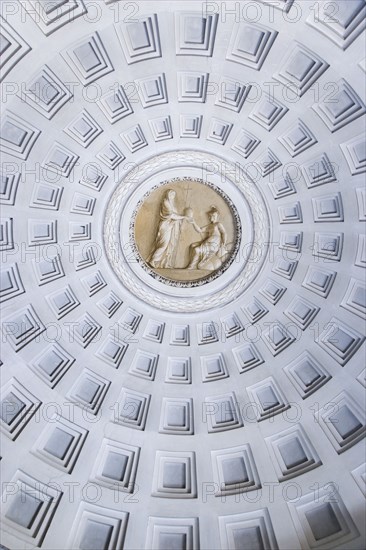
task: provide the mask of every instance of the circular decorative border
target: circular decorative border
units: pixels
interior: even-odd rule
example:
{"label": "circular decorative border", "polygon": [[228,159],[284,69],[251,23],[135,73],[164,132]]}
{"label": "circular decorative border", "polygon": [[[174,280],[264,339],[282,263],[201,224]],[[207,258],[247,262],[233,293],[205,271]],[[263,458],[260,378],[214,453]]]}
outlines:
{"label": "circular decorative border", "polygon": [[[163,181],[149,189],[138,202],[133,213],[130,224],[129,233],[132,251],[135,255],[138,262],[145,271],[151,276],[158,281],[173,287],[184,288],[191,288],[200,286],[212,282],[226,271],[233,262],[240,246],[242,232],[240,218],[233,202],[226,194],[226,193],[211,182],[205,181],[200,178],[189,177],[178,177]],[[170,185],[176,181],[189,181],[199,183],[209,187],[219,194],[227,204],[232,214],[235,221],[235,237],[234,246],[229,257],[218,270],[213,273],[202,278],[192,281],[179,281],[171,279],[158,274],[147,265],[146,261],[142,258],[135,241],[135,221],[140,207],[149,195],[159,187]]]}
{"label": "circular decorative border", "polygon": [[[105,212],[104,232],[103,236],[106,255],[114,271],[124,286],[144,302],[160,309],[176,312],[189,313],[211,309],[225,304],[237,298],[251,283],[259,272],[267,255],[270,232],[270,221],[264,200],[256,185],[248,176],[239,165],[234,165],[219,157],[210,153],[191,150],[164,153],[153,157],[133,168],[119,184],[110,199]],[[252,247],[246,260],[246,264],[239,274],[222,289],[217,291],[210,290],[203,296],[195,297],[167,295],[165,292],[154,289],[138,278],[135,272],[130,268],[128,259],[120,245],[120,254],[116,254],[115,244],[120,240],[116,234],[125,204],[132,193],[136,191],[149,178],[156,176],[164,170],[182,170],[186,167],[201,169],[210,164],[220,168],[222,179],[227,181],[239,190],[249,207],[252,218],[253,228],[253,243],[263,243],[264,246]],[[205,285],[204,289],[209,289],[211,285]],[[235,173],[235,180],[229,176]],[[206,176],[211,179],[209,170]],[[122,254],[124,261],[119,260]]]}

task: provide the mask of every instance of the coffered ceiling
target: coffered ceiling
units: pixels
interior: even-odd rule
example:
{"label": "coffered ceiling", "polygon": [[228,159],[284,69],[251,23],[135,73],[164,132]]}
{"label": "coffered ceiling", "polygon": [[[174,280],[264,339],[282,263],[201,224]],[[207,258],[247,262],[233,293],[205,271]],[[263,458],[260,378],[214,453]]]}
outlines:
{"label": "coffered ceiling", "polygon": [[[230,549],[365,548],[364,502],[365,482],[364,348],[366,239],[365,148],[365,0],[258,0],[235,2],[87,0],[2,0],[1,43],[1,291],[2,313],[1,392],[2,544],[9,549],[41,547],[47,549]],[[228,270],[201,286],[181,289],[155,279],[138,265],[129,228],[134,205],[151,188],[168,179],[194,177],[216,186],[233,202],[240,216],[241,246]]]}

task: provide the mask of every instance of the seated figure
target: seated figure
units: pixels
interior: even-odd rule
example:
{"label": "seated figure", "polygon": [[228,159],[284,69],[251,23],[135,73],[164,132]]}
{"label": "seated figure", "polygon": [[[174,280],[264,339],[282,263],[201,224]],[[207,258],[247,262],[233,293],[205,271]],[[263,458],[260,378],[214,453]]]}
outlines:
{"label": "seated figure", "polygon": [[218,269],[222,264],[226,257],[228,252],[226,248],[226,232],[223,226],[219,221],[219,212],[217,208],[213,206],[208,213],[210,223],[203,227],[199,227],[191,217],[187,219],[193,226],[195,230],[204,237],[200,242],[194,243],[190,246],[190,260],[187,269],[191,270],[195,269],[214,270]]}

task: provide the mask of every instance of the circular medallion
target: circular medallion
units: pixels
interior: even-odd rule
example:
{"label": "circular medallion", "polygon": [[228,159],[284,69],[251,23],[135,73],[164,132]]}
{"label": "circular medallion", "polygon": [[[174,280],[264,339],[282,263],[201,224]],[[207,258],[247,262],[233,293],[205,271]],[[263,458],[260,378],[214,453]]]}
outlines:
{"label": "circular medallion", "polygon": [[222,190],[209,182],[204,182],[197,178],[176,179],[154,186],[139,202],[131,220],[130,235],[136,247],[136,253],[139,257],[145,270],[153,277],[173,286],[190,287],[206,284],[222,274],[231,264],[239,247],[241,231],[240,218],[233,203]]}
{"label": "circular medallion", "polygon": [[105,253],[116,275],[124,286],[146,303],[168,311],[192,313],[217,307],[231,302],[243,292],[256,277],[267,255],[270,232],[270,222],[264,200],[256,185],[240,167],[211,154],[191,150],[165,153],[154,157],[134,167],[120,182],[112,194],[105,212],[104,235]]}

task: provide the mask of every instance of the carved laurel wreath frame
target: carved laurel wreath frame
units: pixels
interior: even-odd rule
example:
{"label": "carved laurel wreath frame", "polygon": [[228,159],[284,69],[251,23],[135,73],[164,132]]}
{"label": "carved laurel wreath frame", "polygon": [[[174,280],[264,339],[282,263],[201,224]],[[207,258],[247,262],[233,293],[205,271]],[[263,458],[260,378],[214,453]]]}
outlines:
{"label": "carved laurel wreath frame", "polygon": [[[138,262],[145,271],[155,279],[168,285],[180,288],[191,288],[203,285],[213,281],[223,273],[231,264],[234,260],[239,248],[242,234],[240,218],[234,204],[228,196],[219,188],[211,182],[205,181],[199,178],[189,177],[175,177],[155,185],[144,194],[137,204],[132,216],[130,224],[129,233],[132,251],[135,255]],[[219,269],[208,275],[199,279],[192,281],[176,281],[160,275],[150,268],[139,252],[135,239],[135,223],[138,212],[141,206],[148,196],[158,188],[164,186],[168,187],[178,181],[189,181],[199,183],[209,187],[222,197],[229,207],[234,221],[235,231],[234,245],[229,256]]]}
{"label": "carved laurel wreath frame", "polygon": [[[103,235],[106,255],[115,273],[126,288],[146,303],[158,308],[170,311],[193,312],[206,310],[223,305],[235,299],[245,290],[258,274],[265,259],[267,251],[267,246],[252,247],[241,270],[224,288],[215,291],[210,284],[202,286],[202,296],[191,297],[188,292],[184,296],[169,295],[149,286],[145,281],[141,280],[129,264],[130,262],[120,242],[120,221],[128,199],[132,193],[149,178],[157,175],[164,170],[174,169],[184,172],[184,167],[201,168],[209,163],[220,166],[223,177],[240,191],[251,213],[252,223],[253,243],[265,244],[269,242],[270,230],[269,216],[263,198],[256,185],[252,182],[241,168],[230,163],[215,155],[193,151],[174,151],[155,156],[132,169],[121,181],[111,197],[105,213]],[[130,251],[135,249],[135,260],[145,272],[146,265],[139,255],[131,233],[137,209],[135,208],[130,225]],[[161,276],[165,288],[168,288],[167,280]],[[238,250],[240,241],[241,231],[238,235]],[[225,199],[232,203],[231,199],[224,194]],[[154,282],[160,276],[154,273]],[[116,255],[116,242],[120,252]],[[231,254],[231,263],[235,258],[235,254]],[[229,174],[236,174],[235,181]],[[162,178],[163,183],[168,182]]]}

